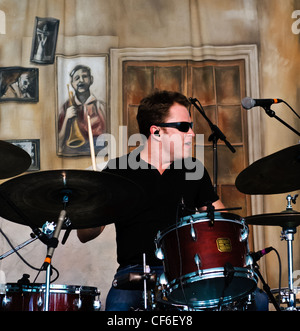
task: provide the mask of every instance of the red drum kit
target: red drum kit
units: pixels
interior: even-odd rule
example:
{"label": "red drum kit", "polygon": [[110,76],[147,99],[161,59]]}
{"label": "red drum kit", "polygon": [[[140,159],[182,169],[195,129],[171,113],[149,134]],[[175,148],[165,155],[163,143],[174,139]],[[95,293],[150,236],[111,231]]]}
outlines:
{"label": "red drum kit", "polygon": [[[255,215],[243,218],[232,213],[215,210],[183,217],[173,226],[157,234],[155,242],[157,248],[156,256],[163,261],[164,272],[155,283],[155,295],[151,295],[150,303],[151,309],[208,310],[220,310],[225,306],[230,310],[246,310],[260,278],[268,295],[277,310],[283,310],[279,305],[284,302],[288,306],[285,310],[296,310],[296,290],[293,285],[293,251],[292,244],[297,227],[300,223],[300,213],[293,210],[291,204],[296,202],[296,196],[292,197],[288,194],[288,205],[286,210],[281,213]],[[93,287],[55,285],[50,283],[50,275],[51,261],[61,229],[66,230],[62,243],[66,241],[69,232],[73,229],[86,228],[109,224],[126,216],[124,212],[131,213],[143,198],[142,189],[132,182],[120,176],[93,171],[69,170],[56,170],[52,171],[42,171],[17,177],[0,184],[0,215],[10,221],[30,226],[34,234],[33,240],[38,239],[47,244],[48,250],[44,265],[46,272],[46,284],[22,284],[10,283],[6,284],[6,291],[0,298],[0,310],[100,310],[99,291]],[[289,192],[300,189],[300,145],[295,145],[257,161],[241,172],[236,179],[236,187],[244,194],[273,194]],[[274,296],[278,292],[270,290],[260,274],[258,266],[248,246],[248,224],[267,226],[282,226],[282,234],[288,245],[289,287],[285,289],[278,303]],[[1,178],[9,178],[21,173],[29,167],[30,159],[21,149],[0,141],[0,153],[4,162],[0,166]],[[144,283],[145,298],[148,292],[147,285],[154,289],[152,276],[144,263],[144,273],[140,275],[126,275],[126,282]],[[57,224],[45,224],[44,219],[58,219]],[[50,240],[46,233],[55,227],[53,235]]]}

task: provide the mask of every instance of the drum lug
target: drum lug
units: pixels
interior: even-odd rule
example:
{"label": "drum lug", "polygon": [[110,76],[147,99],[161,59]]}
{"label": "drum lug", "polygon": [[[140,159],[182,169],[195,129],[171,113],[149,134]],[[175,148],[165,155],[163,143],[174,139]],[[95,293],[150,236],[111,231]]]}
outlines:
{"label": "drum lug", "polygon": [[156,257],[160,260],[163,260],[164,259],[164,255],[161,247],[159,248],[157,248],[155,253]]}
{"label": "drum lug", "polygon": [[253,259],[250,254],[247,254],[245,258],[245,264],[246,266],[250,266],[253,265]]}
{"label": "drum lug", "polygon": [[94,300],[93,307],[95,312],[96,311],[100,311],[101,307],[101,303],[99,299],[98,300]]}
{"label": "drum lug", "polygon": [[167,279],[164,272],[160,275],[159,280],[159,284],[162,285],[167,285],[168,283]]}
{"label": "drum lug", "polygon": [[196,253],[194,257],[194,260],[197,267],[199,276],[201,276],[202,272],[201,267],[201,261],[200,257],[198,253]]}
{"label": "drum lug", "polygon": [[80,310],[82,306],[82,301],[79,297],[79,299],[74,299],[73,304],[78,310]]}
{"label": "drum lug", "polygon": [[9,298],[5,295],[5,296],[2,301],[2,306],[3,308],[7,308],[10,304],[11,303],[11,299]]}
{"label": "drum lug", "polygon": [[41,296],[39,296],[37,303],[38,308],[42,308],[43,306],[43,300]]}
{"label": "drum lug", "polygon": [[190,219],[190,224],[191,226],[190,233],[193,241],[197,241],[197,237],[196,232],[193,225],[193,221],[194,220]]}
{"label": "drum lug", "polygon": [[241,223],[243,227],[243,228],[240,233],[240,241],[242,242],[246,240],[247,240],[249,234],[249,230],[247,225],[246,224],[244,218],[243,220],[242,218]]}

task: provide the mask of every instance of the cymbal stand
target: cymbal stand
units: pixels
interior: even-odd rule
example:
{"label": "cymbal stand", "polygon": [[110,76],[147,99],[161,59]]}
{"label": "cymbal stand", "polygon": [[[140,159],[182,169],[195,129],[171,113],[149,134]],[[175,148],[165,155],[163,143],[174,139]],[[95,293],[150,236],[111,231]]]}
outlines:
{"label": "cymbal stand", "polygon": [[58,244],[58,238],[63,225],[66,219],[67,219],[66,206],[69,201],[69,194],[71,194],[72,193],[67,190],[63,190],[62,192],[63,196],[62,200],[63,204],[63,208],[60,213],[57,224],[55,228],[53,236],[48,246],[47,253],[44,263],[43,268],[46,269],[46,280],[45,285],[46,289],[45,294],[45,311],[49,311],[50,288],[51,262],[54,251]]}
{"label": "cymbal stand", "polygon": [[66,217],[66,211],[63,209],[60,213],[56,227],[53,236],[51,243],[48,245],[47,254],[47,255],[44,262],[43,268],[46,269],[46,281],[45,285],[46,289],[45,296],[45,311],[48,311],[49,309],[50,286],[51,266],[51,262],[54,251],[58,244],[58,238],[62,227]]}
{"label": "cymbal stand", "polygon": [[296,305],[294,289],[293,282],[293,245],[294,235],[296,232],[296,227],[283,227],[281,238],[286,240],[287,242],[288,263],[288,272],[289,292],[289,299],[288,306],[287,310],[296,310]]}
{"label": "cymbal stand", "polygon": [[[287,310],[296,310],[296,305],[294,288],[293,281],[293,245],[294,235],[296,232],[296,227],[288,226],[284,226],[282,231],[281,234],[281,240],[285,239],[287,242],[288,264],[288,271],[289,293],[289,304]],[[296,204],[295,203],[298,196],[297,193],[293,198],[289,193],[286,198],[287,202],[286,211],[288,212],[293,212],[292,203]]]}

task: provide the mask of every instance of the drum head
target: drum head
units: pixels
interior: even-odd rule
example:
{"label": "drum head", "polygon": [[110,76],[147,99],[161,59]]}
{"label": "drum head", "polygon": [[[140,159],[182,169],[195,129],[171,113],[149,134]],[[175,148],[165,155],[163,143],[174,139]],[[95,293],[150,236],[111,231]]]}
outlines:
{"label": "drum head", "polygon": [[217,307],[220,302],[220,298],[223,298],[221,303],[226,304],[235,300],[238,300],[243,298],[254,291],[257,285],[257,276],[253,271],[246,268],[235,268],[234,276],[229,285],[225,287],[224,268],[217,268],[215,269],[204,270],[200,277],[199,274],[187,275],[180,281],[177,280],[172,283],[167,297],[170,302],[195,308],[210,308]]}

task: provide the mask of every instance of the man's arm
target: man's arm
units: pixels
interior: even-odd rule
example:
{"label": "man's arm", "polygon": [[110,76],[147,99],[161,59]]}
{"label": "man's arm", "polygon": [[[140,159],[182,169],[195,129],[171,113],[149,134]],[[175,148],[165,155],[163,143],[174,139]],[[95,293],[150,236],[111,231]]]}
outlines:
{"label": "man's arm", "polygon": [[[225,209],[226,208],[222,202],[221,200],[218,200],[213,203],[211,204],[214,206],[215,210],[221,209]],[[199,207],[199,211],[204,211],[208,208],[205,206],[200,208]]]}
{"label": "man's arm", "polygon": [[96,238],[97,237],[101,234],[105,227],[106,226],[101,226],[99,227],[83,229],[77,229],[77,236],[82,243],[85,243]]}

